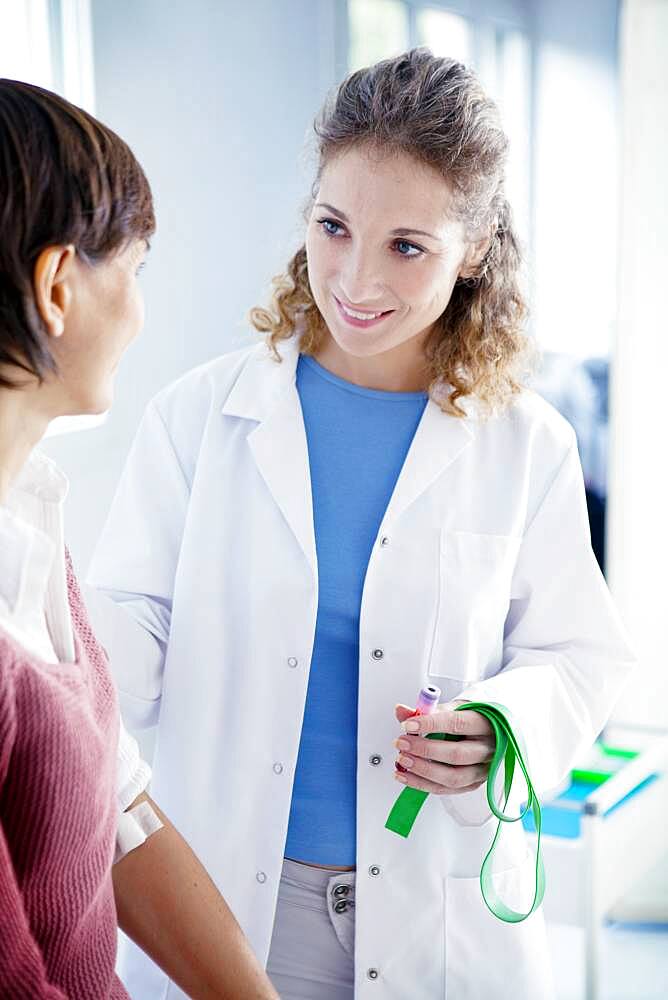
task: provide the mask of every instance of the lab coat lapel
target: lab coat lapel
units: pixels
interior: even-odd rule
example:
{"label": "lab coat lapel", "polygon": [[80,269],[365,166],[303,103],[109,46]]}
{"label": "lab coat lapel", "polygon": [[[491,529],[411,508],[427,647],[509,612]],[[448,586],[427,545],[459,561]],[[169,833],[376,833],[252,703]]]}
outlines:
{"label": "lab coat lapel", "polygon": [[[317,567],[307,441],[301,408],[295,382],[299,351],[297,337],[278,345],[282,360],[277,364],[263,344],[250,356],[223,408],[223,414],[258,420],[258,425],[250,434],[248,440],[256,465],[301,547],[313,571],[317,576]],[[436,401],[429,399],[398,479],[385,516],[386,525],[395,520],[420,496],[425,492],[473,440],[474,409],[467,417],[459,418],[443,412]]]}
{"label": "lab coat lapel", "polygon": [[302,412],[297,390],[294,386],[290,391],[286,392],[271,413],[249,436],[249,443],[255,462],[273,497],[298,541],[315,576],[317,568],[313,521],[312,499],[307,444]]}
{"label": "lab coat lapel", "polygon": [[299,356],[297,340],[293,339],[278,345],[282,360],[278,364],[263,343],[250,356],[223,408],[223,414],[257,421],[258,425],[248,434],[248,443],[256,465],[272,496],[296,538],[313,572],[317,576],[317,566],[307,441],[302,412],[296,385],[296,368]]}
{"label": "lab coat lapel", "polygon": [[386,512],[385,523],[389,524],[399,518],[403,513],[419,496],[423,494],[472,441],[474,436],[470,418],[458,418],[443,412],[435,401],[430,398],[415,434]]}

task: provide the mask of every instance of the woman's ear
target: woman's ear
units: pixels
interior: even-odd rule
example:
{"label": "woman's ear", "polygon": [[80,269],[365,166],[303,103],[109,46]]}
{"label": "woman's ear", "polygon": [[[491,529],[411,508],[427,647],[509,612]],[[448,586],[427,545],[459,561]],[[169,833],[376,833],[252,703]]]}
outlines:
{"label": "woman's ear", "polygon": [[468,249],[460,266],[458,278],[463,279],[475,278],[479,276],[479,268],[491,244],[491,236],[487,235],[481,240],[477,242],[469,244]]}
{"label": "woman's ear", "polygon": [[62,336],[65,326],[65,320],[72,298],[71,280],[76,254],[75,246],[71,245],[48,247],[41,251],[35,265],[33,279],[35,302],[40,316],[49,335],[55,337]]}

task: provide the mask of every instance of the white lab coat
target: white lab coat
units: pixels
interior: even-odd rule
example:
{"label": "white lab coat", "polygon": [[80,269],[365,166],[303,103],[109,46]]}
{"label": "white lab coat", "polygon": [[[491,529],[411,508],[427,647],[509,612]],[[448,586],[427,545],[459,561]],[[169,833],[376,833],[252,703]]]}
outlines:
{"label": "white lab coat", "polygon": [[[408,840],[385,829],[385,819],[402,786],[393,780],[396,702],[412,703],[425,680],[441,686],[444,700],[460,695],[507,705],[524,739],[536,790],[553,788],[602,727],[631,668],[632,657],[589,545],[584,493],[574,434],[552,407],[527,391],[505,416],[454,418],[429,401],[382,522],[365,579],[360,624],[355,1000],[537,1000],[553,996],[542,911],[518,925],[505,925],[485,909],[477,875],[497,824],[488,811],[484,788],[460,796],[429,796]],[[90,581],[113,598],[114,611],[94,610],[96,625],[111,654],[127,725],[132,729],[158,725],[151,792],[193,846],[229,903],[261,962],[266,962],[270,946],[315,629],[318,589],[307,444],[295,379],[297,345],[288,342],[279,365],[262,344],[218,359],[187,374],[151,401],[137,435],[90,572]],[[497,856],[498,886],[511,906],[531,901],[534,870],[520,822],[506,825]],[[132,945],[120,971],[136,1000],[184,996]],[[126,637],[119,605],[141,626],[142,643]]]}

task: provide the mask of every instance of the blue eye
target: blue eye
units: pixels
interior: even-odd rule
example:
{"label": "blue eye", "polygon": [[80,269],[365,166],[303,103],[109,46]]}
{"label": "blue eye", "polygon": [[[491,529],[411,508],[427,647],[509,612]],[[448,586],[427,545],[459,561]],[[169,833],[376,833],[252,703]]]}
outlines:
{"label": "blue eye", "polygon": [[317,221],[322,227],[325,233],[330,236],[335,236],[339,234],[334,231],[342,229],[342,226],[338,223],[330,219],[322,219]]}
{"label": "blue eye", "polygon": [[405,240],[397,240],[395,245],[400,256],[403,256],[409,258],[414,258],[422,255],[424,252],[421,248]]}

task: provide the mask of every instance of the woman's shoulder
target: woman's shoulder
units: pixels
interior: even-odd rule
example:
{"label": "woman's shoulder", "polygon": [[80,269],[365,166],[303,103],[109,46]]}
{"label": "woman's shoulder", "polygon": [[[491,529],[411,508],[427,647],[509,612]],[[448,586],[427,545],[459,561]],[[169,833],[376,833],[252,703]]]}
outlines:
{"label": "woman's shoulder", "polygon": [[277,365],[265,343],[254,342],[250,346],[219,356],[188,371],[159,391],[147,404],[135,442],[141,441],[143,446],[159,451],[164,456],[174,455],[189,482],[197,464],[202,444],[210,428],[219,420],[228,400],[239,397],[241,387],[246,398],[272,382],[264,376],[273,370],[287,367]]}
{"label": "woman's shoulder", "polygon": [[504,481],[511,477],[517,482],[527,482],[530,494],[536,497],[542,496],[565,463],[577,464],[577,439],[572,426],[552,405],[529,387],[518,392],[501,412],[480,421],[471,421],[476,454],[493,475],[497,475]]}
{"label": "woman's shoulder", "polygon": [[170,434],[181,432],[191,441],[199,438],[204,431],[208,420],[222,412],[230,415],[251,416],[258,420],[283,388],[293,380],[299,351],[297,341],[281,344],[276,354],[262,340],[244,348],[217,357],[190,370],[160,391],[149,404],[149,410],[157,411]]}
{"label": "woman's shoulder", "polygon": [[517,395],[511,404],[509,411],[510,415],[519,423],[535,429],[543,428],[554,436],[570,442],[573,438],[574,432],[571,425],[555,406],[533,389],[525,386]]}
{"label": "woman's shoulder", "polygon": [[513,397],[502,412],[481,423],[480,428],[483,432],[512,442],[515,448],[533,451],[564,457],[576,444],[576,437],[572,426],[552,405],[531,388],[525,387]]}
{"label": "woman's shoulder", "polygon": [[269,349],[264,342],[254,342],[248,346],[220,355],[189,370],[160,390],[154,398],[153,402],[160,407],[165,407],[175,400],[200,396],[204,394],[224,401],[244,369],[250,364],[270,357]]}
{"label": "woman's shoulder", "polygon": [[167,425],[182,421],[185,416],[189,424],[188,415],[196,420],[205,418],[213,409],[221,407],[244,369],[257,357],[268,353],[265,344],[254,343],[247,347],[218,356],[189,370],[167,385],[156,394],[147,407],[158,411]]}

